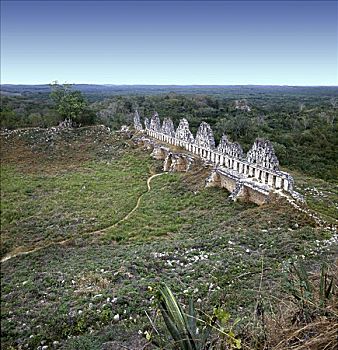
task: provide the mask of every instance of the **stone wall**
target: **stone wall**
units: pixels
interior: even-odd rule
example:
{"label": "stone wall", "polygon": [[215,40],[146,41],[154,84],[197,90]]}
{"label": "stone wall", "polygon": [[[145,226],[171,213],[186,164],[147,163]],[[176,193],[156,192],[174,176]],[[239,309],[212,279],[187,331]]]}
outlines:
{"label": "stone wall", "polygon": [[[245,155],[241,146],[236,142],[230,142],[225,134],[223,135],[218,146],[216,146],[212,130],[209,124],[202,122],[199,127],[195,139],[189,128],[189,123],[185,118],[181,119],[175,132],[173,121],[169,118],[165,118],[162,125],[159,117],[156,112],[149,122],[145,117],[145,131],[148,136],[171,145],[179,146],[183,148],[187,151],[201,158],[205,163],[213,166],[219,174],[218,182],[220,182],[220,186],[226,188],[233,193],[233,200],[237,197],[247,197],[252,199],[252,201],[262,203],[261,198],[268,195],[270,191],[280,191],[287,192],[295,198],[302,199],[300,195],[293,190],[293,179],[289,174],[279,170],[279,163],[274,151],[273,147],[270,141],[261,139],[256,140],[247,155]],[[188,160],[182,160],[182,156],[177,157],[172,154],[167,158],[167,163],[174,164],[177,169],[189,169]],[[260,192],[259,199],[253,200],[254,192]],[[134,125],[137,130],[138,123]],[[171,165],[165,167],[169,170]],[[214,180],[217,178],[215,174]]]}

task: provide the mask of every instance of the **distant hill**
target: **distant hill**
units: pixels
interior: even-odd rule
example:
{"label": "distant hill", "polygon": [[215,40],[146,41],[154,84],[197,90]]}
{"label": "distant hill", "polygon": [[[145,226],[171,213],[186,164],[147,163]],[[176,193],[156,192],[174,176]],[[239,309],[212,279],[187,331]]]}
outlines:
{"label": "distant hill", "polygon": [[[190,94],[214,94],[246,96],[253,94],[267,93],[274,94],[310,95],[315,94],[315,95],[338,96],[338,86],[315,86],[311,87],[303,86],[282,86],[248,85],[109,85],[87,84],[74,84],[73,88],[82,92],[90,94],[96,93],[111,94],[152,94],[169,93],[167,92]],[[50,87],[48,84],[38,85],[23,85],[1,84],[0,91],[3,94],[15,94],[50,93]]]}

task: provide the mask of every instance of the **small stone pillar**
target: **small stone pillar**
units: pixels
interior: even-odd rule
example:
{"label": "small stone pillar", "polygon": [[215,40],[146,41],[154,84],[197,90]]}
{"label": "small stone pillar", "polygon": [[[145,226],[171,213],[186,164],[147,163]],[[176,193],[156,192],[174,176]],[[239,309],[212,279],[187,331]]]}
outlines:
{"label": "small stone pillar", "polygon": [[252,177],[254,176],[254,168],[250,166],[249,167],[249,176]]}
{"label": "small stone pillar", "polygon": [[279,177],[276,177],[276,189],[278,189],[282,188],[282,181],[281,177],[277,176]]}
{"label": "small stone pillar", "polygon": [[289,187],[289,181],[286,179],[284,179],[283,184],[283,189],[286,191],[288,191]]}
{"label": "small stone pillar", "polygon": [[261,174],[260,179],[263,184],[265,184],[266,180],[266,172],[262,171],[261,170]]}
{"label": "small stone pillar", "polygon": [[249,171],[249,165],[245,164],[244,165],[244,174],[247,175],[248,175]]}
{"label": "small stone pillar", "polygon": [[269,173],[268,176],[268,185],[271,187],[273,187],[273,174]]}
{"label": "small stone pillar", "polygon": [[225,163],[226,167],[230,168],[230,159],[227,157],[226,156]]}

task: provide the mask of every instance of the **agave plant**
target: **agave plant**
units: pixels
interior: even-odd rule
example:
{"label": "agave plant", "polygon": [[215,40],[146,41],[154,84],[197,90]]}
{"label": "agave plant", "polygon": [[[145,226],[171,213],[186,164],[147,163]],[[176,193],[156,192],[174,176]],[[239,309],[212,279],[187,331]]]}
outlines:
{"label": "agave plant", "polygon": [[321,268],[320,281],[319,289],[320,307],[325,307],[329,299],[331,299],[331,298],[334,293],[334,280],[333,276],[329,276],[328,269],[328,265],[325,263],[323,263]]}
{"label": "agave plant", "polygon": [[314,318],[316,314],[326,313],[327,311],[325,307],[327,303],[331,298],[334,293],[334,277],[329,275],[328,271],[328,267],[326,263],[323,263],[321,267],[319,283],[310,282],[309,276],[303,264],[299,263],[298,265],[292,264],[290,268],[291,277],[287,284],[291,294],[295,299],[299,306],[299,311],[294,318],[294,322],[309,322]]}
{"label": "agave plant", "polygon": [[[241,342],[235,336],[231,328],[227,333],[223,325],[229,321],[230,315],[221,308],[215,308],[212,316],[207,316],[207,320],[203,320],[197,316],[192,298],[189,299],[189,302],[186,313],[176,299],[169,287],[164,284],[158,288],[158,296],[159,308],[165,324],[168,331],[173,340],[172,349],[179,350],[204,350],[215,349],[219,344],[223,343],[224,338],[226,338],[226,348],[231,349],[241,349]],[[161,348],[164,346],[151,339],[154,345]],[[215,337],[213,333],[217,334]]]}

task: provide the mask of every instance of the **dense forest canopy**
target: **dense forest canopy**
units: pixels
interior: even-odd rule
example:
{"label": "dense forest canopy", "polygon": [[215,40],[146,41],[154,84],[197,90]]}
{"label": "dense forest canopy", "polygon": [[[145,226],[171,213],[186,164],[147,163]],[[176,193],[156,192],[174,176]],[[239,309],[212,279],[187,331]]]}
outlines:
{"label": "dense forest canopy", "polygon": [[[141,117],[149,117],[156,111],[162,117],[171,117],[177,127],[180,118],[185,117],[189,121],[191,130],[195,133],[201,121],[206,121],[211,125],[217,142],[224,132],[234,141],[240,142],[246,152],[257,137],[269,138],[272,142],[282,167],[297,170],[329,180],[337,179],[337,161],[338,137],[337,128],[338,106],[338,87],[238,86],[115,86],[101,85],[74,85],[73,90],[81,92],[88,102],[89,110],[79,122],[83,125],[90,123],[103,124],[117,130],[124,124],[131,124],[134,111],[137,107]],[[1,90],[1,128],[36,127],[48,127],[56,125],[65,117],[58,112],[57,107],[50,96],[51,88],[47,85],[34,86],[16,85],[2,85]]]}

